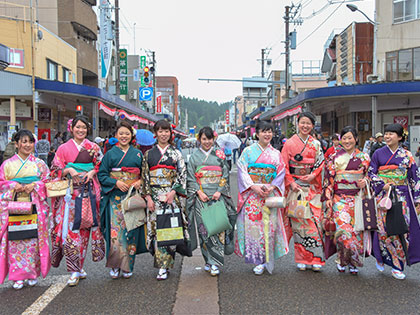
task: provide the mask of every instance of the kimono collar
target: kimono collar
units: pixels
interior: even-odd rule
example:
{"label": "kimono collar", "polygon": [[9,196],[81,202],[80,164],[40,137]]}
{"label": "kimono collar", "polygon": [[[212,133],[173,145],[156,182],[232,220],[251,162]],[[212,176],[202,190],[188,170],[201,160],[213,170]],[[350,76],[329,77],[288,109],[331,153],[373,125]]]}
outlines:
{"label": "kimono collar", "polygon": [[24,164],[28,161],[31,156],[31,154],[29,154],[27,158],[24,160],[20,157],[20,155],[16,153],[16,155],[23,164]]}
{"label": "kimono collar", "polygon": [[390,147],[387,145],[388,148],[392,154],[395,154],[400,148],[400,147],[399,145],[395,151],[392,151]]}
{"label": "kimono collar", "polygon": [[157,146],[161,154],[164,155],[169,147],[170,145],[169,143],[165,148],[161,148],[157,143]]}
{"label": "kimono collar", "polygon": [[80,152],[83,147],[84,144],[86,140],[85,138],[80,145],[78,144],[77,143],[74,139],[71,139],[75,145],[79,152]]}
{"label": "kimono collar", "polygon": [[262,152],[263,152],[268,149],[271,145],[272,144],[268,144],[265,149],[258,143],[260,142],[257,142],[258,147],[260,148]]}
{"label": "kimono collar", "polygon": [[303,140],[299,135],[300,134],[296,134],[301,141],[305,144],[306,144],[311,136],[309,134],[306,139],[307,140]]}
{"label": "kimono collar", "polygon": [[199,148],[206,156],[207,157],[210,155],[214,147],[213,146],[207,151],[205,151],[202,147],[201,145]]}

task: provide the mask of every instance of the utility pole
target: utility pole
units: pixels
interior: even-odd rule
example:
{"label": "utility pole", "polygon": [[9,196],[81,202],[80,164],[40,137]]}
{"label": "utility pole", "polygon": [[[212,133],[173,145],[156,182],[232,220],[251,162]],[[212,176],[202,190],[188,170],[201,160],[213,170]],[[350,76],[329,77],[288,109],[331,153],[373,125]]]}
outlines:
{"label": "utility pole", "polygon": [[120,94],[120,66],[119,47],[120,43],[119,42],[119,0],[115,0],[115,30],[116,54],[117,58],[116,59],[116,95],[119,96]]}
{"label": "utility pole", "polygon": [[290,86],[289,77],[289,67],[290,49],[289,32],[290,12],[290,6],[286,6],[285,9],[285,18],[284,16],[285,24],[285,86],[286,100],[289,99],[289,91],[290,89],[289,84]]}
{"label": "utility pole", "polygon": [[264,66],[265,64],[265,49],[261,49],[262,59],[261,57],[261,62],[262,68],[261,77],[264,78],[265,76]]}
{"label": "utility pole", "polygon": [[157,95],[156,88],[156,74],[155,76],[156,70],[156,64],[155,53],[156,52],[152,51],[152,65],[154,69],[154,71],[152,71],[152,76],[153,96],[152,107],[153,105],[152,113],[154,114],[156,111],[156,99]]}

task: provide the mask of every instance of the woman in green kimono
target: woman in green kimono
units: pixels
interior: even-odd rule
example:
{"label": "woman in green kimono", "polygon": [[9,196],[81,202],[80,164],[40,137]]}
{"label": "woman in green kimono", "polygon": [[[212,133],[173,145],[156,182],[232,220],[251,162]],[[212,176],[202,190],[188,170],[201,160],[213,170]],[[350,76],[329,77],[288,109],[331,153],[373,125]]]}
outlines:
{"label": "woman in green kimono", "polygon": [[[200,147],[190,157],[187,169],[187,209],[189,225],[189,233],[191,238],[192,250],[197,246],[195,221],[197,223],[201,250],[205,263],[204,269],[214,276],[220,274],[219,267],[224,265],[224,255],[232,254],[234,250],[234,228],[236,220],[236,211],[230,195],[229,176],[229,172],[224,153],[214,145],[214,131],[209,127],[204,127],[199,132],[198,139],[200,143]],[[205,203],[211,200],[221,200],[225,205],[232,229],[210,237],[208,237],[206,228],[203,223],[201,212]]]}
{"label": "woman in green kimono", "polygon": [[154,126],[154,132],[157,139],[157,144],[145,153],[142,170],[143,184],[143,192],[146,197],[148,210],[147,225],[148,234],[147,239],[147,246],[149,250],[154,256],[154,266],[159,269],[157,280],[166,280],[169,273],[168,269],[173,267],[175,256],[177,250],[177,246],[158,246],[157,241],[156,228],[158,216],[163,214],[168,204],[173,206],[175,210],[180,211],[183,225],[184,239],[189,242],[189,237],[187,229],[188,222],[183,208],[178,196],[185,196],[186,180],[186,168],[181,152],[172,145],[172,126],[165,120],[158,120]]}
{"label": "woman in green kimono", "polygon": [[101,226],[102,232],[105,237],[107,246],[107,260],[106,267],[111,268],[110,273],[111,277],[115,279],[119,277],[121,272],[124,278],[131,278],[136,254],[147,252],[145,241],[145,224],[129,229],[128,231],[122,210],[121,205],[131,185],[138,190],[142,187],[140,177],[143,157],[142,153],[130,145],[135,137],[134,130],[129,123],[123,122],[117,127],[116,136],[118,143],[107,152],[102,160],[98,175],[102,187],[101,212]]}

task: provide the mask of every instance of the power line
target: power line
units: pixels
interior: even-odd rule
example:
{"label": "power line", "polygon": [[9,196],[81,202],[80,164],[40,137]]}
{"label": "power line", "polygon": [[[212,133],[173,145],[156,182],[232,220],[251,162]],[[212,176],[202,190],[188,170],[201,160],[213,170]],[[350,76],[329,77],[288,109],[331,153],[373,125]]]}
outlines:
{"label": "power line", "polygon": [[343,0],[331,14],[319,25],[308,35],[301,41],[299,42],[297,46],[299,46],[311,36],[321,27],[325,24],[328,20],[342,5],[347,0]]}

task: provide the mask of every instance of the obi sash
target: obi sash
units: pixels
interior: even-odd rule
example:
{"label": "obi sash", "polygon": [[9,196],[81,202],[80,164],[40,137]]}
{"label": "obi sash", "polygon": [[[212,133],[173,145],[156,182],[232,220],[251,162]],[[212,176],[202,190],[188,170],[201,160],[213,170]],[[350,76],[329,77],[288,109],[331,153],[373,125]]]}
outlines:
{"label": "obi sash", "polygon": [[110,173],[110,177],[117,180],[121,181],[130,186],[134,183],[139,180],[140,176],[140,170],[137,168],[125,167],[121,167],[123,168],[113,168]]}
{"label": "obi sash", "polygon": [[34,238],[38,238],[38,221],[37,214],[33,214],[29,215],[10,215],[8,225],[8,234],[9,240],[21,240]]}
{"label": "obi sash", "polygon": [[407,183],[406,178],[407,180],[407,169],[403,168],[400,168],[396,165],[385,165],[387,166],[383,166],[379,167],[378,174],[384,182],[385,184],[392,183],[390,184],[401,185],[399,186],[408,184]]}
{"label": "obi sash", "polygon": [[42,180],[41,179],[41,178],[37,176],[26,176],[28,177],[24,177],[11,179],[11,181],[13,181],[17,182],[21,184],[30,184],[34,182]]}
{"label": "obi sash", "polygon": [[269,184],[275,179],[277,175],[276,170],[277,170],[275,166],[271,164],[259,163],[251,163],[248,167],[248,173],[255,184]]}
{"label": "obi sash", "polygon": [[176,170],[175,166],[171,166],[158,164],[159,165],[154,166],[150,168],[150,186],[167,187],[172,187],[176,177]]}
{"label": "obi sash", "polygon": [[357,181],[364,178],[363,170],[354,171],[350,170],[346,170],[344,171],[338,171],[336,172],[334,188],[335,191],[348,190],[356,190],[358,191],[359,189],[357,185]]}
{"label": "obi sash", "polygon": [[315,163],[310,163],[302,161],[303,162],[299,162],[292,160],[290,160],[289,163],[289,170],[291,175],[303,176],[308,175],[312,172],[314,164]]}
{"label": "obi sash", "polygon": [[221,181],[222,173],[222,168],[219,166],[201,166],[196,169],[195,176],[199,185],[201,190],[203,185],[212,185],[216,184],[219,185]]}
{"label": "obi sash", "polygon": [[66,168],[71,168],[75,169],[78,173],[84,172],[88,172],[94,169],[94,167],[93,163],[68,163],[66,166]]}

